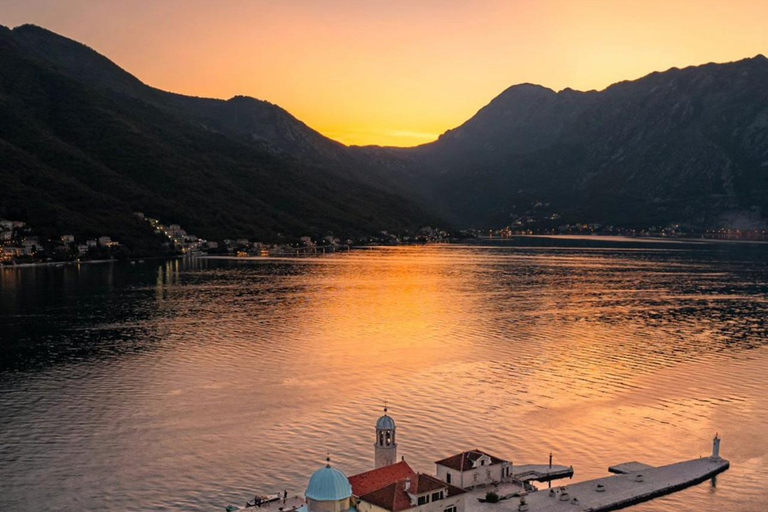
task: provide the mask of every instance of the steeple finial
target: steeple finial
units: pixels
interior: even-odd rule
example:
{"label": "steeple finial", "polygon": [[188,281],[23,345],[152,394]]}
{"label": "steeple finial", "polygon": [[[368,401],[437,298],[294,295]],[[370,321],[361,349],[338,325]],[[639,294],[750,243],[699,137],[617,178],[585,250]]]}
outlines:
{"label": "steeple finial", "polygon": [[331,452],[327,451],[326,462],[326,467],[328,468],[332,467],[330,465],[331,458],[330,460],[330,453]]}
{"label": "steeple finial", "polygon": [[387,403],[387,399],[384,399],[384,410],[385,416],[388,410]]}

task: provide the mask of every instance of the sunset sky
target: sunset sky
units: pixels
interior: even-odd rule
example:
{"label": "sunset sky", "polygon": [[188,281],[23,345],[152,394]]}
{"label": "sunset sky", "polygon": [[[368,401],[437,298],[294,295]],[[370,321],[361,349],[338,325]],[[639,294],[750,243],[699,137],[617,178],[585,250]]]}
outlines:
{"label": "sunset sky", "polygon": [[620,80],[637,78],[656,70],[713,62],[724,62],[768,53],[768,0],[644,0],[640,1],[602,0],[496,0],[474,1],[432,0],[66,0],[0,0],[0,24],[12,27],[31,22],[87,44],[152,86],[185,94],[227,99],[239,93],[276,103],[323,134],[347,144],[415,145],[434,140],[439,134],[462,123],[513,83],[532,82],[552,88],[601,89]]}

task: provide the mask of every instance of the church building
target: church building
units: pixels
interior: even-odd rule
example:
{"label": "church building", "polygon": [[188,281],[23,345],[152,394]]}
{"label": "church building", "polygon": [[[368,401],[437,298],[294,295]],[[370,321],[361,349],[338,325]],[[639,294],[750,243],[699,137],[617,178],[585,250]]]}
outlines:
{"label": "church building", "polygon": [[383,414],[376,423],[376,440],[374,444],[374,469],[348,478],[341,470],[331,467],[329,457],[325,467],[317,471],[311,476],[305,494],[306,504],[296,512],[464,512],[464,490],[432,476],[415,472],[404,459],[398,462],[394,420],[388,415],[386,406]]}
{"label": "church building", "polygon": [[344,512],[355,511],[352,501],[352,488],[345,474],[330,465],[330,456],[326,460],[326,466],[312,474],[305,493],[306,506],[301,508],[299,512]]}

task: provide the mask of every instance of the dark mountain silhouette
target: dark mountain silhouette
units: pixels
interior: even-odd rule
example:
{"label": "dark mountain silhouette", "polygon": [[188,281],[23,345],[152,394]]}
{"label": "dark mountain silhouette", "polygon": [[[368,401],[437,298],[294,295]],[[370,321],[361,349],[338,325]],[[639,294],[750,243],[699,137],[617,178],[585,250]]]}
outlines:
{"label": "dark mountain silhouette", "polygon": [[531,205],[540,205],[539,213],[558,213],[568,220],[642,226],[679,223],[701,228],[731,224],[761,226],[768,211],[768,59],[759,56],[729,64],[712,64],[652,74],[638,80],[618,83],[600,92],[579,92],[567,89],[558,93],[542,87],[526,84],[509,88],[460,127],[445,133],[435,142],[404,151],[375,148],[360,148],[380,161],[387,158],[401,164],[391,168],[460,225],[502,226],[520,214],[531,213]]}
{"label": "dark mountain silhouette", "polygon": [[105,234],[138,242],[149,230],[131,214],[134,210],[185,226],[189,230],[207,238],[245,237],[269,240],[285,236],[336,234],[357,235],[419,227],[420,223],[435,220],[408,200],[351,178],[352,171],[334,167],[334,161],[346,157],[345,165],[353,166],[345,147],[318,134],[276,106],[247,97],[224,101],[186,97],[149,88],[102,56],[80,44],[32,25],[0,32],[0,216],[25,220],[49,233],[71,232],[85,236]]}
{"label": "dark mountain silhouette", "polygon": [[737,62],[676,69],[617,84],[599,92],[555,91],[529,83],[510,87],[462,125],[445,133],[435,142],[414,148],[348,147],[324,137],[276,105],[244,96],[221,100],[185,96],[151,88],[90,48],[36,26],[0,30],[0,215],[23,218],[59,230],[113,233],[144,229],[129,214],[136,209],[178,223],[204,237],[243,236],[263,238],[330,231],[356,233],[399,229],[446,218],[463,227],[500,227],[522,217],[549,218],[551,223],[588,222],[640,227],[677,223],[697,228],[763,226],[768,210],[768,60],[761,56]]}

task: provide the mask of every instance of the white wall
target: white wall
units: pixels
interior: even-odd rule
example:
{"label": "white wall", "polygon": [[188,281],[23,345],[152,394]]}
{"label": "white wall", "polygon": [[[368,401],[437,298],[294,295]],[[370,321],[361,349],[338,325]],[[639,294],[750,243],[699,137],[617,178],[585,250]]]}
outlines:
{"label": "white wall", "polygon": [[501,482],[505,480],[505,476],[502,475],[503,468],[508,465],[502,463],[493,465],[482,466],[461,472],[446,467],[441,465],[436,465],[436,477],[448,483],[448,474],[452,474],[450,484],[458,487],[465,488],[491,484],[495,482]]}

